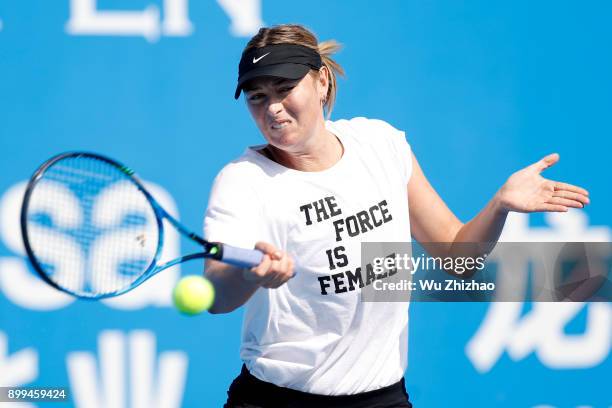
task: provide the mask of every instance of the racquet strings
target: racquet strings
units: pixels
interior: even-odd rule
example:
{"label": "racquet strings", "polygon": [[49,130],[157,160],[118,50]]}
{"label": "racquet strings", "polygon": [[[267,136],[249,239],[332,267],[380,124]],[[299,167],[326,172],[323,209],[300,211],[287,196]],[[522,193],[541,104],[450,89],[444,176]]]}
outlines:
{"label": "racquet strings", "polygon": [[26,229],[31,250],[45,276],[57,286],[79,296],[96,297],[120,292],[129,288],[149,267],[155,260],[160,234],[153,207],[126,170],[98,158],[87,156],[70,156],[55,162],[43,172],[32,190],[26,216]]}

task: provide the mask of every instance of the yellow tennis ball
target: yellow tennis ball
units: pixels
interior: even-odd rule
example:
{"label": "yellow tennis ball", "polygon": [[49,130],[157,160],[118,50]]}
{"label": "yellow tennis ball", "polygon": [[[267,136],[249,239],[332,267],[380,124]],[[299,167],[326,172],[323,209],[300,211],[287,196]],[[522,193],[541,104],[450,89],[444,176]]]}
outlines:
{"label": "yellow tennis ball", "polygon": [[196,275],[192,275],[180,279],[173,291],[173,298],[176,308],[183,313],[190,315],[194,315],[202,312],[210,308],[214,301],[215,291],[213,286],[210,281],[201,276]]}

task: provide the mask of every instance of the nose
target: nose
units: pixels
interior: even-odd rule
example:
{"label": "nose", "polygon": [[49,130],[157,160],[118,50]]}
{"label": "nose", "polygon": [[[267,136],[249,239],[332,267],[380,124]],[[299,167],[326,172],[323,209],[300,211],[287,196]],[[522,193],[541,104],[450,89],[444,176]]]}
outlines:
{"label": "nose", "polygon": [[267,110],[267,114],[272,117],[274,117],[278,116],[278,114],[282,112],[283,108],[282,101],[279,99],[273,99],[275,100],[270,100],[270,102],[268,105]]}

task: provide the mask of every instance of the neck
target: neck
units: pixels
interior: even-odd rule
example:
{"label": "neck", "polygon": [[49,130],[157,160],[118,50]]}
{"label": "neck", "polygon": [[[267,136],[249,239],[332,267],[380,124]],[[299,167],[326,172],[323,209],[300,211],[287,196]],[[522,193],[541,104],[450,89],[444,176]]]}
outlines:
{"label": "neck", "polygon": [[295,170],[309,172],[322,171],[332,167],[339,161],[344,152],[344,147],[338,138],[333,134],[327,130],[324,124],[317,129],[316,136],[309,144],[296,151],[287,151],[280,149],[268,144],[264,150],[267,157],[276,162],[284,166]]}

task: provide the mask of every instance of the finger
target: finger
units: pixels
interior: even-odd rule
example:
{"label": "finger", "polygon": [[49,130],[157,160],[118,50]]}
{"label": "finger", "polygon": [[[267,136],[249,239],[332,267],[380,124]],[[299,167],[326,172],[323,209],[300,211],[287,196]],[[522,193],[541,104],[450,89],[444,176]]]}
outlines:
{"label": "finger", "polygon": [[270,289],[275,289],[281,286],[285,281],[283,280],[278,276],[273,279],[269,280],[267,283],[262,285],[264,287]]}
{"label": "finger", "polygon": [[535,166],[540,172],[552,166],[559,161],[560,157],[558,153],[554,153],[546,156],[539,161],[535,163]]}
{"label": "finger", "polygon": [[293,273],[294,263],[293,259],[290,256],[286,255],[281,262],[281,265],[282,277],[284,281],[287,281],[293,277]]}
{"label": "finger", "polygon": [[276,276],[270,276],[263,282],[262,282],[260,286],[261,286],[268,289],[274,289],[279,287],[283,282],[279,280],[280,279]]}
{"label": "finger", "polygon": [[586,189],[566,183],[560,182],[555,182],[555,190],[564,190],[589,196],[589,192]]}
{"label": "finger", "polygon": [[578,201],[584,204],[586,204],[591,203],[589,199],[586,195],[565,190],[557,190],[553,192],[553,197],[559,197],[573,200]]}
{"label": "finger", "polygon": [[261,241],[260,241],[255,244],[255,249],[257,249],[261,251],[266,254],[270,255],[272,259],[276,259],[277,260],[282,258],[282,251],[278,250],[275,246],[269,243]]}
{"label": "finger", "polygon": [[273,262],[268,254],[264,254],[264,255],[260,264],[246,271],[244,275],[248,281],[256,282],[260,283],[264,278],[268,272]]}
{"label": "finger", "polygon": [[271,285],[275,284],[279,284],[279,285],[283,283],[289,279],[288,262],[289,257],[285,255],[281,260],[273,262],[270,273],[271,273],[271,278],[265,282]]}
{"label": "finger", "polygon": [[553,197],[546,202],[550,204],[561,205],[566,207],[577,208],[584,208],[584,206],[581,202],[564,198],[557,197]]}
{"label": "finger", "polygon": [[293,258],[290,258],[290,264],[289,275],[289,279],[293,278],[295,277],[297,272],[296,271],[295,260],[294,262]]}
{"label": "finger", "polygon": [[269,288],[275,288],[279,286],[283,283],[282,275],[278,269],[278,261],[274,261],[272,266],[270,270],[266,276],[262,280],[260,284],[262,287]]}
{"label": "finger", "polygon": [[536,210],[538,211],[551,212],[567,212],[568,208],[562,205],[550,204],[543,204]]}
{"label": "finger", "polygon": [[279,287],[286,282],[292,277],[293,273],[293,267],[294,263],[292,258],[286,254],[285,254],[280,261],[274,261],[271,268],[271,278],[267,280],[261,285],[268,288],[275,288]]}
{"label": "finger", "polygon": [[283,273],[279,274],[277,281],[277,287],[287,282],[292,278],[293,278],[293,268],[294,267],[290,266],[285,270],[284,269]]}

